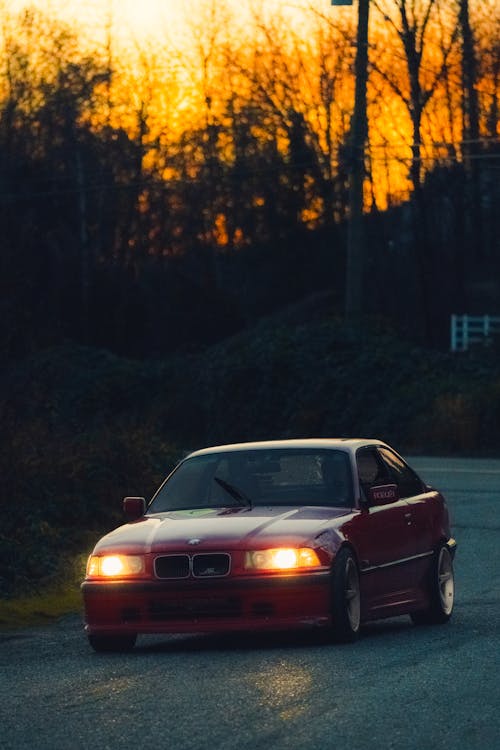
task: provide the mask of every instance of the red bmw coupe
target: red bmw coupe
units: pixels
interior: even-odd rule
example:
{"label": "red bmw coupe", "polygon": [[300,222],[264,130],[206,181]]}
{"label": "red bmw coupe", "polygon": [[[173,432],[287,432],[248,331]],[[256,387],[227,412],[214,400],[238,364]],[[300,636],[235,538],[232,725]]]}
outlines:
{"label": "red bmw coupe", "polygon": [[306,439],[244,443],[207,448],[190,454],[168,476],[147,506],[144,498],[126,497],[123,502],[127,523],[100,539],[90,556],[82,588],[85,608],[86,632],[93,649],[100,651],[132,649],[139,633],[166,633],[274,630],[307,627],[325,628],[339,641],[354,641],[364,622],[408,613],[415,623],[445,623],[451,616],[454,598],[453,560],[457,543],[450,535],[448,511],[442,494],[426,485],[396,451],[381,441],[362,439]]}

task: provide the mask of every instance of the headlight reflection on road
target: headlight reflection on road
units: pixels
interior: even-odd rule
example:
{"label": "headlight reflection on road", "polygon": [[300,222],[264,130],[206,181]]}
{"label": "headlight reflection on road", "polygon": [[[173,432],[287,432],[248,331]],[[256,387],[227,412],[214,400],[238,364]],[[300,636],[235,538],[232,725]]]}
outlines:
{"label": "headlight reflection on road", "polygon": [[283,660],[279,665],[249,676],[258,691],[262,696],[262,705],[279,710],[280,717],[284,720],[292,720],[309,710],[313,681],[312,673],[304,668],[297,667]]}

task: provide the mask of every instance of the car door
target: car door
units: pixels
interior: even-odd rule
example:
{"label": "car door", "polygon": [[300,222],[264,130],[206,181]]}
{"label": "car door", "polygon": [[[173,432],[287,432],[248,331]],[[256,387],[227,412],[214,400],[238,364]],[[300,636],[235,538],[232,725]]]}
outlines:
{"label": "car door", "polygon": [[410,515],[408,519],[414,543],[414,557],[410,567],[415,587],[420,586],[428,571],[433,552],[433,517],[432,507],[438,496],[436,492],[427,488],[418,476],[399,455],[389,448],[380,446],[379,451],[382,459],[387,467],[391,479],[398,487],[400,498],[405,499],[408,505]]}
{"label": "car door", "polygon": [[396,615],[398,606],[403,608],[413,596],[413,573],[412,568],[415,551],[415,536],[411,524],[409,504],[405,498],[397,498],[394,502],[370,507],[367,503],[367,492],[372,487],[394,483],[394,475],[390,472],[388,463],[384,461],[376,445],[358,449],[356,456],[356,464],[362,496],[363,508],[356,518],[353,528],[359,558],[362,594],[366,617],[387,616],[393,610]]}

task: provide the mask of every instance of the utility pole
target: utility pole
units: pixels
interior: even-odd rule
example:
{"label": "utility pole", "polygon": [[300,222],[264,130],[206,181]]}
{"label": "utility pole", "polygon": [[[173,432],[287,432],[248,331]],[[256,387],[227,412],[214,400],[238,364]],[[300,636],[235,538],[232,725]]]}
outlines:
{"label": "utility pole", "polygon": [[75,137],[75,156],[76,178],[78,201],[79,232],[80,248],[80,267],[81,271],[80,290],[80,319],[82,342],[87,345],[89,342],[90,320],[90,306],[89,302],[90,290],[90,269],[89,246],[87,224],[87,204],[86,189],[81,148]]}
{"label": "utility pole", "polygon": [[[367,108],[366,97],[368,73],[368,46],[369,0],[358,0],[358,15],[355,66],[354,65],[355,83],[354,109],[350,124],[349,145],[349,213],[345,305],[345,316],[347,321],[352,322],[358,321],[363,311],[364,246],[365,242],[363,212],[363,188],[365,173],[365,146],[368,134]],[[331,0],[331,5],[351,5],[354,0]]]}

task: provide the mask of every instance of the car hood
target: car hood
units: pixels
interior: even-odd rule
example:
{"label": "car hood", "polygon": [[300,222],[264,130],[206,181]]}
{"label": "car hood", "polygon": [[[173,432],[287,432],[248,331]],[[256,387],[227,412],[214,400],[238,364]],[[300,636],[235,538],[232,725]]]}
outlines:
{"label": "car hood", "polygon": [[352,511],[346,508],[304,507],[264,507],[225,509],[198,509],[187,511],[174,511],[146,516],[134,522],[121,526],[101,539],[95,548],[95,552],[113,549],[125,551],[160,552],[198,549],[214,549],[224,547],[223,549],[250,548],[258,544],[296,545],[317,538],[326,529],[344,523]]}

